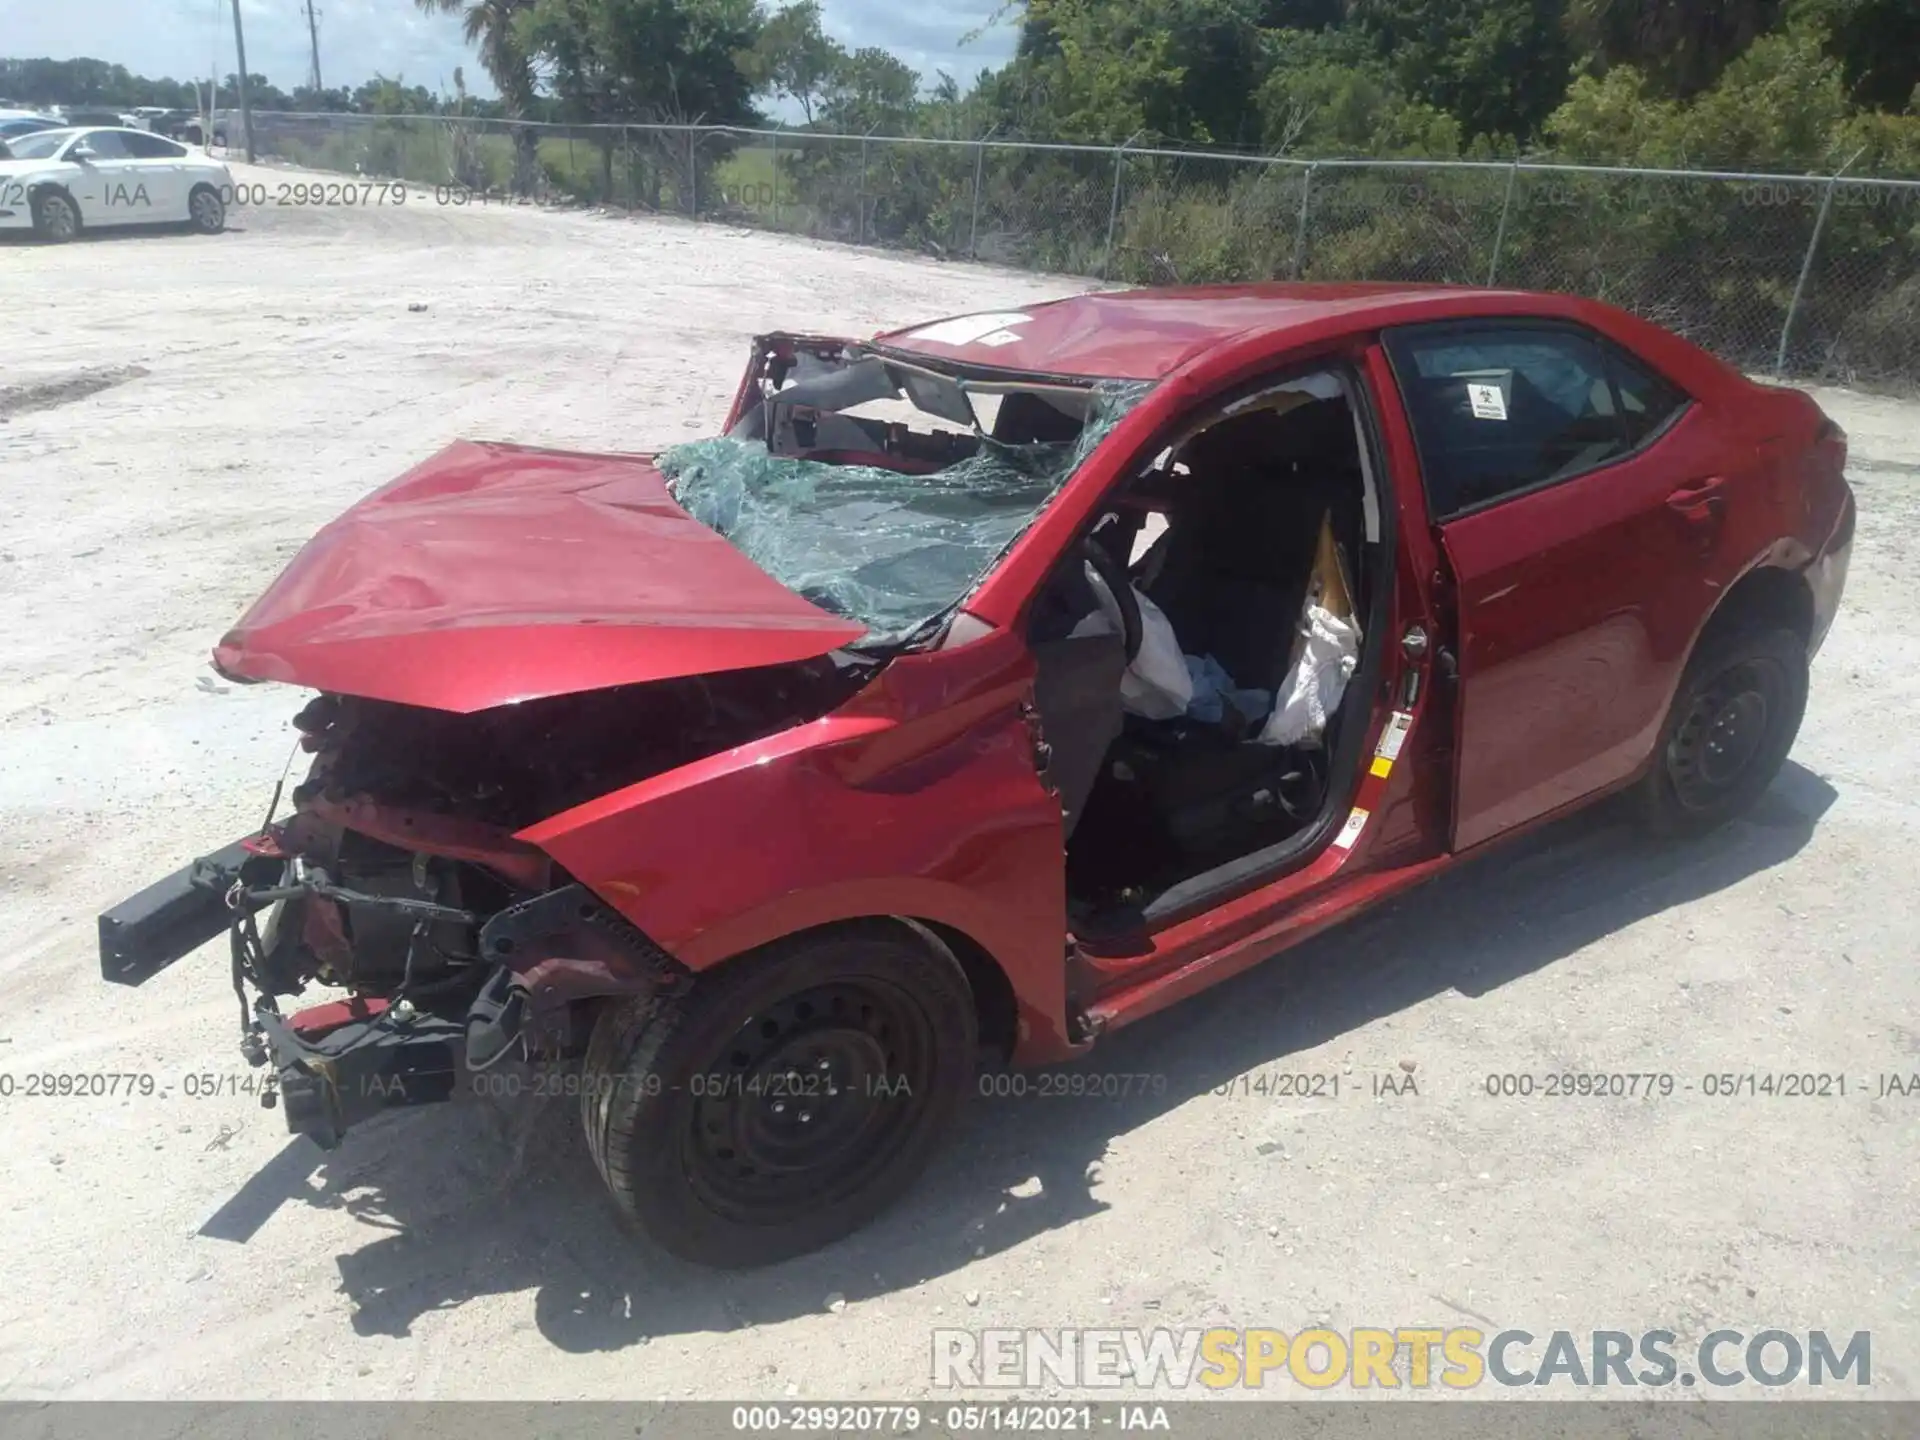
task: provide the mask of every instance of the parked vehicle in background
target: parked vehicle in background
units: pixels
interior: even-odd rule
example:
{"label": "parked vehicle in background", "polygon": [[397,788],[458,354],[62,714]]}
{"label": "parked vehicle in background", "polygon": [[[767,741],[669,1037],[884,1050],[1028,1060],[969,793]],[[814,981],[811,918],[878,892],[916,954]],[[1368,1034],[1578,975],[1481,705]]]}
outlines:
{"label": "parked vehicle in background", "polygon": [[9,142],[7,159],[0,160],[0,229],[29,229],[55,243],[73,240],[83,229],[185,223],[206,234],[224,229],[225,208],[233,188],[228,167],[150,132],[124,128],[58,128],[27,135]]}
{"label": "parked vehicle in background", "polygon": [[[321,529],[214,649],[220,674],[319,691],[293,721],[313,764],[284,817],[204,858],[99,918],[103,977],[137,985],[224,931],[246,1054],[296,1131],[327,1145],[380,1108],[447,1099],[465,1071],[572,1058],[589,1148],[622,1213],[673,1252],[717,1266],[763,1263],[819,1246],[862,1225],[910,1185],[968,1092],[982,1043],[1022,1065],[1052,1064],[1500,841],[1622,791],[1655,833],[1699,835],[1740,815],[1766,791],[1798,733],[1814,654],[1840,605],[1855,521],[1843,433],[1805,393],[1753,383],[1696,346],[1618,309],[1566,296],[1405,285],[1279,285],[1104,292],[854,339],[780,333],[758,338],[720,434],[652,456],[455,443]],[[283,1015],[278,1003],[318,982],[348,997]]]}
{"label": "parked vehicle in background", "polygon": [[0,159],[9,155],[8,142],[29,135],[52,129],[61,128],[61,122],[45,116],[19,112],[0,112]]}
{"label": "parked vehicle in background", "polygon": [[86,107],[58,107],[56,113],[63,123],[70,127],[98,127],[139,128],[130,114],[106,109]]}
{"label": "parked vehicle in background", "polygon": [[150,127],[154,133],[185,143],[197,145],[203,142],[203,130],[198,112],[176,109],[163,111],[149,118]]}

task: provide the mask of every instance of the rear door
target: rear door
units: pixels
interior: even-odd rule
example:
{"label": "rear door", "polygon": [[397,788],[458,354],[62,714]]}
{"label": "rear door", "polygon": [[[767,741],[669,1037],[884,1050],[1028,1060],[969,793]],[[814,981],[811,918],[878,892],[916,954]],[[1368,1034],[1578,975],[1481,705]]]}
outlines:
{"label": "rear door", "polygon": [[1386,346],[1415,436],[1427,502],[1451,581],[1458,671],[1454,848],[1461,851],[1631,777],[1651,751],[1693,637],[1731,573],[1721,540],[1728,497],[1707,418],[1682,390],[1592,331],[1573,324],[1504,320],[1403,328],[1386,334]]}
{"label": "rear door", "polygon": [[184,148],[162,137],[146,133],[122,132],[121,138],[132,157],[128,167],[129,174],[146,189],[152,204],[150,219],[157,221],[180,221],[188,218],[188,175],[184,166],[189,154]]}

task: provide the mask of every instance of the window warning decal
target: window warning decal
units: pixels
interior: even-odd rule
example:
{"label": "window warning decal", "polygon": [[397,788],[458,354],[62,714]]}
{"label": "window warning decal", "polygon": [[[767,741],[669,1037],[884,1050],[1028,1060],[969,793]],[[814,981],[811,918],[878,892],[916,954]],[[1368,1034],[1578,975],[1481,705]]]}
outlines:
{"label": "window warning decal", "polygon": [[1374,776],[1384,778],[1390,774],[1393,764],[1401,751],[1404,741],[1413,721],[1412,713],[1404,711],[1395,711],[1384,728],[1375,750],[1369,773]]}
{"label": "window warning decal", "polygon": [[1470,383],[1466,387],[1472,415],[1477,419],[1504,421],[1509,417],[1504,396],[1498,384]]}

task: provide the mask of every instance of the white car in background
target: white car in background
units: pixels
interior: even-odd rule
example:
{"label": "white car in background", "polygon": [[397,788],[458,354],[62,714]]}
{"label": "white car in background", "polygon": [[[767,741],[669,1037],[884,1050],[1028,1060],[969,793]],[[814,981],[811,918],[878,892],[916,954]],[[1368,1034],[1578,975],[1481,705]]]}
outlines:
{"label": "white car in background", "polygon": [[48,130],[12,139],[0,161],[0,230],[30,228],[43,238],[56,243],[73,239],[82,229],[140,225],[188,224],[205,234],[222,231],[233,182],[226,166],[148,131],[126,128],[83,127]]}

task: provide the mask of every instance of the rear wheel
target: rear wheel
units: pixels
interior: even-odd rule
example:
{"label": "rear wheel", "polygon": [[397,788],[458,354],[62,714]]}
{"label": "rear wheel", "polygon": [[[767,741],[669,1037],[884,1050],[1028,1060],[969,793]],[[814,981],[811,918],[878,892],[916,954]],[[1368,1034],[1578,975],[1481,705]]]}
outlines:
{"label": "rear wheel", "polygon": [[71,197],[58,189],[48,189],[40,192],[33,198],[31,210],[35,232],[44,240],[53,243],[64,243],[75,238],[79,232],[80,226],[78,211]]}
{"label": "rear wheel", "polygon": [[685,994],[629,1001],[602,1014],[588,1047],[583,1112],[589,1147],[621,1211],[665,1249],[696,1262],[725,1268],[764,1264],[814,1249],[865,1225],[913,1182],[927,1161],[973,1077],[978,1026],[968,981],[951,952],[931,933],[901,922],[873,921],[797,936],[701,976]]}
{"label": "rear wheel", "polygon": [[189,202],[189,214],[191,225],[196,231],[206,234],[218,234],[224,229],[225,207],[221,197],[213,187],[208,185],[198,185],[191,191]]}
{"label": "rear wheel", "polygon": [[1663,731],[1653,767],[1641,785],[1640,800],[1644,820],[1655,833],[1681,835],[1703,834],[1745,811],[1764,793],[1783,764],[1797,736],[1808,692],[1808,661],[1805,643],[1791,629],[1757,626],[1704,637],[1683,678]]}

